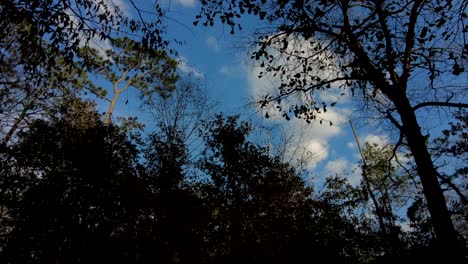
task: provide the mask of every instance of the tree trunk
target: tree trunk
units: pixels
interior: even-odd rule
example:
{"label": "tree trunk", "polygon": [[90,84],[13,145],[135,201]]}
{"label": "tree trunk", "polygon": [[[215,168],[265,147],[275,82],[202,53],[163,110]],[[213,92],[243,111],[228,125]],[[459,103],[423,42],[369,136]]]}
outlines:
{"label": "tree trunk", "polygon": [[460,261],[463,259],[463,249],[457,238],[457,234],[454,228],[444,195],[437,177],[438,173],[434,166],[433,162],[426,145],[425,138],[422,134],[414,111],[408,99],[405,94],[401,94],[393,100],[401,119],[403,126],[403,132],[406,137],[408,144],[417,166],[417,171],[423,187],[423,191],[427,202],[428,208],[436,236],[437,247],[439,251],[438,256]]}
{"label": "tree trunk", "polygon": [[13,135],[19,127],[21,123],[25,118],[29,110],[32,109],[33,104],[35,100],[33,100],[24,106],[24,107],[20,115],[16,119],[14,123],[4,138],[2,143],[5,145],[7,145]]}
{"label": "tree trunk", "polygon": [[114,96],[111,102],[107,113],[103,122],[105,126],[106,125],[109,125],[111,122],[111,117],[116,104],[120,93],[118,90],[117,92],[115,92]]}

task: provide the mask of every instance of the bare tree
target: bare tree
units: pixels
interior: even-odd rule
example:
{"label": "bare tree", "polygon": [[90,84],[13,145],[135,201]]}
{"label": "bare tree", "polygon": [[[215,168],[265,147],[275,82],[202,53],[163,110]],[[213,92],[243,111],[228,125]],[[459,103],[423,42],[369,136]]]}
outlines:
{"label": "bare tree", "polygon": [[185,166],[192,164],[198,155],[203,144],[203,142],[199,135],[203,124],[209,120],[214,111],[214,107],[208,100],[206,91],[201,80],[197,79],[193,76],[188,76],[180,76],[176,84],[175,90],[165,95],[157,95],[146,98],[144,106],[150,113],[154,119],[155,123],[155,131],[152,137],[163,142],[172,150],[165,153],[161,153],[161,155],[166,155],[168,160],[175,160],[180,153],[178,153],[180,146],[177,148],[170,148],[170,146],[175,147],[182,144],[187,157]]}

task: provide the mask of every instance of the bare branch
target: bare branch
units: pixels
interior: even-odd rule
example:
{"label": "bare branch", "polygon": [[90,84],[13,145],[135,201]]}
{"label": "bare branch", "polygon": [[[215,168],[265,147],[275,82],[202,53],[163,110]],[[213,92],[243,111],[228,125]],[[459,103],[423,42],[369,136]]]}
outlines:
{"label": "bare branch", "polygon": [[309,86],[305,88],[295,88],[285,92],[283,92],[279,95],[274,97],[267,100],[262,100],[259,102],[263,102],[268,103],[280,100],[289,96],[297,92],[305,92],[303,93],[310,91],[336,82],[349,80],[352,78],[348,77],[338,77],[340,78],[335,78],[330,80],[324,81],[314,85]]}
{"label": "bare branch", "polygon": [[418,104],[412,108],[415,112],[417,109],[429,106],[449,107],[462,108],[468,108],[468,104],[466,103],[461,103],[443,102],[425,102]]}
{"label": "bare branch", "polygon": [[406,34],[406,39],[405,43],[406,45],[404,54],[403,65],[403,71],[400,78],[401,83],[405,83],[406,84],[410,74],[411,67],[410,63],[411,59],[411,55],[415,42],[415,29],[420,10],[421,7],[424,1],[423,0],[415,1],[410,14],[408,26],[408,30]]}
{"label": "bare branch", "polygon": [[392,110],[387,110],[386,113],[386,117],[390,120],[392,124],[396,126],[401,132],[403,128],[401,124],[392,116],[391,111]]}
{"label": "bare branch", "polygon": [[443,175],[439,174],[438,173],[438,177],[441,181],[441,184],[446,184],[454,191],[455,191],[460,198],[463,204],[468,204],[468,200],[467,198],[461,191],[451,180],[449,177],[444,177]]}

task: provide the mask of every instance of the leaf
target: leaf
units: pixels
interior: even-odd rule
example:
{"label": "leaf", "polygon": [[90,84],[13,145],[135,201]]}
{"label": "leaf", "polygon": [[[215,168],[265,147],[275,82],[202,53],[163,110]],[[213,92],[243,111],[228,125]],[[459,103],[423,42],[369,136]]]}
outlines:
{"label": "leaf", "polygon": [[419,37],[421,38],[425,38],[427,36],[428,28],[429,27],[424,27],[421,32],[421,33]]}
{"label": "leaf", "polygon": [[455,64],[454,64],[452,73],[457,76],[461,74],[463,71],[464,73],[464,69],[465,68],[461,67],[460,66],[456,61]]}

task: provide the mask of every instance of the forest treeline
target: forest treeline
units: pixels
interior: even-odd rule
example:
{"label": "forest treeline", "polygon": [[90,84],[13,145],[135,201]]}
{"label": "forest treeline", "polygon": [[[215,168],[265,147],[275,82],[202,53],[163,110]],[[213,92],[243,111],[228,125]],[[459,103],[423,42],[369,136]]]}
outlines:
{"label": "forest treeline", "polygon": [[[409,175],[398,175],[395,168],[387,175],[388,156],[392,150],[368,144],[366,150],[370,158],[367,169],[368,180],[357,186],[350,185],[345,177],[329,176],[323,190],[315,190],[294,167],[282,161],[282,157],[272,155],[267,147],[256,144],[248,139],[253,127],[235,116],[214,115],[198,129],[204,145],[195,161],[190,161],[187,147],[179,136],[182,132],[170,127],[162,127],[156,132],[144,136],[116,124],[104,124],[91,103],[81,100],[74,100],[48,118],[34,120],[29,129],[19,134],[15,142],[1,149],[0,199],[1,203],[1,259],[3,263],[277,263],[325,262],[330,263],[389,263],[401,259],[419,261],[440,257],[431,251],[433,232],[423,201],[418,194],[403,216],[394,211],[405,195],[411,196]],[[406,218],[408,227],[403,230],[400,218]],[[458,206],[458,213],[465,214],[466,210]]]}
{"label": "forest treeline", "polygon": [[[266,70],[260,77],[279,73],[278,95],[268,95],[259,101],[261,107],[274,106],[286,120],[295,117],[322,123],[319,115],[337,104],[316,101],[312,95],[329,89],[335,81],[366,105],[366,111],[375,112],[400,135],[397,144],[364,144],[359,172],[361,182],[351,185],[346,174],[314,176],[320,181],[311,181],[309,172],[271,144],[262,145],[255,135],[256,125],[239,116],[214,114],[199,83],[178,71],[177,53],[167,40],[164,24],[164,11],[156,1],[150,15],[131,0],[135,15],[129,16],[111,1],[84,1],[7,0],[0,3],[0,231],[0,263],[393,263],[397,261],[463,263],[467,254],[467,139],[466,86],[459,85],[459,77],[464,76],[467,47],[456,28],[466,20],[466,1],[310,1],[307,6],[301,1],[281,1],[265,6],[265,1],[202,1],[199,15],[194,18],[194,23],[212,27],[217,18],[234,32],[241,29],[240,19],[246,12],[268,21],[279,34],[260,32],[252,57]],[[420,115],[415,111],[428,107],[447,107],[450,118],[437,137],[422,134]],[[124,99],[122,93],[138,93],[142,108],[152,114],[151,124],[143,124],[135,117],[114,114]],[[415,88],[413,75],[424,75],[433,95]],[[295,50],[297,42],[306,42],[318,55]],[[284,108],[283,102],[296,93],[305,99]],[[329,80],[319,77],[322,70],[328,71]],[[389,28],[397,20],[401,27]],[[283,59],[290,64],[275,64]],[[440,43],[447,43],[448,47],[439,48]],[[108,44],[107,50],[97,44]]]}

